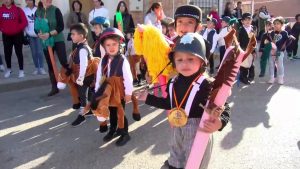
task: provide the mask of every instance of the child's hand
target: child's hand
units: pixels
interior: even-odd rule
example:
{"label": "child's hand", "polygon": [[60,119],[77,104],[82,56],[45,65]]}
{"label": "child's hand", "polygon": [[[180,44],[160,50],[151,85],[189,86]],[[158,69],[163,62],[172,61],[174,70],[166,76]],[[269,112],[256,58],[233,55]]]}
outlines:
{"label": "child's hand", "polygon": [[125,95],[125,102],[127,103],[131,101],[131,95]]}
{"label": "child's hand", "polygon": [[203,125],[204,127],[199,130],[209,133],[212,133],[218,130],[222,127],[222,123],[219,117],[212,116],[211,115],[209,119],[204,121],[204,125]]}
{"label": "child's hand", "polygon": [[144,29],[142,25],[143,24],[137,24],[137,30],[141,33],[145,32],[144,31]]}
{"label": "child's hand", "polygon": [[76,81],[76,82],[79,86],[83,86],[83,81],[85,80],[81,77],[78,77]]}
{"label": "child's hand", "polygon": [[145,101],[148,95],[148,91],[146,90],[142,90],[144,91],[141,91],[137,93],[136,92],[137,99],[141,101]]}

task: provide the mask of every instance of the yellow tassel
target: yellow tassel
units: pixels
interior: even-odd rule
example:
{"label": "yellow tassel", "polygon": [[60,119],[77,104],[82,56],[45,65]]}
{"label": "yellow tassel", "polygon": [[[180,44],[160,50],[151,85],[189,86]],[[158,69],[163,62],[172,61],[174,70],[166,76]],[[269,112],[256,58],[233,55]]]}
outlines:
{"label": "yellow tassel", "polygon": [[[143,29],[144,29],[143,33],[141,33],[136,29],[134,36],[134,47],[137,55],[143,55],[146,61],[148,69],[149,75],[153,78],[155,78],[166,66],[169,62],[168,55],[171,50],[171,48],[165,39],[165,38],[161,32],[155,27],[151,25],[142,25]],[[162,75],[169,76],[170,73],[174,71],[171,65],[170,65],[163,71]],[[156,79],[153,83],[157,82],[157,80]]]}

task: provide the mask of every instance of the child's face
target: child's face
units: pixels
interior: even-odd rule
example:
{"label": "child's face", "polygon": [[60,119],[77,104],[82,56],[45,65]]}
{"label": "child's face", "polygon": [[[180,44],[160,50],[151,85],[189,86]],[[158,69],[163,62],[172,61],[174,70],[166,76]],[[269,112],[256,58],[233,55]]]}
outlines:
{"label": "child's face", "polygon": [[211,21],[207,21],[207,28],[210,29],[214,29],[215,27],[214,23]]}
{"label": "child's face", "polygon": [[297,16],[296,22],[300,22],[300,15],[298,18]]}
{"label": "child's face", "polygon": [[167,32],[167,27],[163,25],[162,26],[162,32],[165,36]]}
{"label": "child's face", "polygon": [[177,34],[181,37],[187,33],[194,33],[195,31],[195,29],[197,25],[197,23],[195,19],[187,17],[179,17],[178,19],[177,17],[176,24],[176,30]]}
{"label": "child's face", "polygon": [[284,26],[280,23],[282,22],[276,21],[274,23],[274,30],[277,31],[281,31],[282,30],[282,26]]}
{"label": "child's face", "polygon": [[104,48],[107,53],[109,56],[113,56],[117,55],[117,54],[119,51],[119,41],[118,41],[114,39],[108,38],[110,39],[106,39],[104,42]]}
{"label": "child's face", "polygon": [[243,20],[242,19],[242,24],[246,27],[247,27],[251,26],[252,20],[253,19],[247,18]]}
{"label": "child's face", "polygon": [[273,24],[272,23],[268,23],[267,25],[266,23],[266,29],[269,31],[273,29]]}
{"label": "child's face", "polygon": [[223,28],[229,25],[228,24],[228,23],[224,21],[221,22],[222,28]]}
{"label": "child's face", "polygon": [[99,36],[102,32],[102,26],[97,24],[93,26],[95,34],[97,35],[95,36]]}
{"label": "child's face", "polygon": [[84,40],[84,36],[83,35],[78,33],[77,31],[73,30],[71,32],[71,36],[72,42],[76,44],[83,41]]}
{"label": "child's face", "polygon": [[184,76],[190,76],[196,73],[203,64],[203,62],[196,56],[189,53],[183,52],[175,52],[174,57],[174,59],[176,70]]}
{"label": "child's face", "polygon": [[170,36],[172,37],[176,35],[175,28],[173,26],[169,26],[171,27],[168,27]]}

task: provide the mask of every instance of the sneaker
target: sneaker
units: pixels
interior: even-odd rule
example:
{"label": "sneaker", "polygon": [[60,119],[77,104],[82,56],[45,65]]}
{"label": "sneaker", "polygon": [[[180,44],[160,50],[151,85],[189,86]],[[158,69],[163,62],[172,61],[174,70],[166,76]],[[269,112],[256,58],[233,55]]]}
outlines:
{"label": "sneaker", "polygon": [[36,70],[31,74],[36,75],[38,75],[39,71],[37,70]]}
{"label": "sneaker", "polygon": [[0,72],[4,72],[5,70],[5,68],[3,64],[1,65],[0,66]]}
{"label": "sneaker", "polygon": [[78,115],[76,119],[75,118],[75,122],[74,120],[71,125],[75,127],[76,126],[78,126],[82,124],[86,121],[84,116],[80,115]]}
{"label": "sneaker", "polygon": [[103,137],[103,141],[106,142],[108,142],[112,140],[115,136],[115,131],[111,130]]}
{"label": "sneaker", "polygon": [[7,70],[4,76],[5,78],[9,78],[12,72],[11,70]]}
{"label": "sneaker", "polygon": [[46,75],[48,73],[43,69],[45,68],[41,68],[40,67],[39,72],[41,75]]}
{"label": "sneaker", "polygon": [[18,78],[22,78],[26,76],[25,75],[23,70],[20,70],[19,73]]}
{"label": "sneaker", "polygon": [[117,141],[116,140],[116,145],[119,146],[124,146],[130,139],[130,137],[128,133],[127,134],[121,135]]}
{"label": "sneaker", "polygon": [[49,97],[54,95],[60,92],[59,91],[56,87],[56,89],[52,89],[48,94]]}
{"label": "sneaker", "polygon": [[293,56],[293,59],[300,59],[300,57],[298,56]]}
{"label": "sneaker", "polygon": [[284,83],[283,77],[278,77],[277,83],[281,85],[285,84]]}
{"label": "sneaker", "polygon": [[270,78],[270,80],[266,83],[273,84],[275,80],[275,79],[276,78]]}
{"label": "sneaker", "polygon": [[72,107],[74,109],[79,109],[81,106],[81,104],[79,103],[75,104],[73,104]]}
{"label": "sneaker", "polygon": [[100,125],[99,128],[99,132],[102,133],[109,131],[108,130],[108,126],[106,125]]}
{"label": "sneaker", "polygon": [[290,60],[294,60],[294,57],[292,56],[288,56],[289,61]]}
{"label": "sneaker", "polygon": [[89,117],[94,115],[92,111],[90,110],[89,109],[88,113],[85,114],[86,117]]}

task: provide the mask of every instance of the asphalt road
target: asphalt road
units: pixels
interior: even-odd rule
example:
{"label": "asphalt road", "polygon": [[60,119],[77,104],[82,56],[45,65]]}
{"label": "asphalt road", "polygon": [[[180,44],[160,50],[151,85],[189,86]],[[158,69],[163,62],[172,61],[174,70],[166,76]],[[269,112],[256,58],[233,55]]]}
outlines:
{"label": "asphalt road", "polygon": [[[113,168],[124,169],[159,169],[168,156],[169,126],[166,119],[166,113],[161,110],[140,103],[140,107],[143,118],[140,122],[134,122],[131,118],[131,104],[126,108],[130,123],[130,133],[131,139],[129,143],[123,147],[115,147],[115,139],[107,144],[102,141],[104,134],[99,134],[97,121],[91,117],[83,124],[75,128],[69,125],[76,118],[77,112],[71,109],[71,101],[67,90],[51,98],[46,97],[49,87],[45,86],[24,90],[0,93],[0,169],[10,169],[14,168],[21,169],[35,168],[50,169],[109,169]],[[232,94],[229,100],[232,110],[231,121],[222,132],[215,132],[214,137],[214,148],[209,169],[300,169],[300,83],[299,70],[300,60],[295,62],[285,61],[286,73],[286,83],[282,86],[265,84],[266,78],[257,78],[255,84],[248,86],[234,86]]]}

